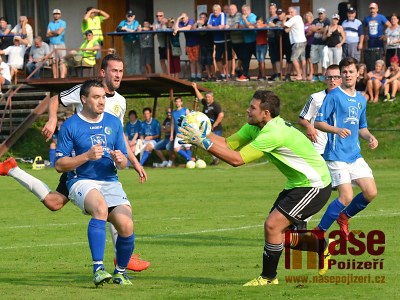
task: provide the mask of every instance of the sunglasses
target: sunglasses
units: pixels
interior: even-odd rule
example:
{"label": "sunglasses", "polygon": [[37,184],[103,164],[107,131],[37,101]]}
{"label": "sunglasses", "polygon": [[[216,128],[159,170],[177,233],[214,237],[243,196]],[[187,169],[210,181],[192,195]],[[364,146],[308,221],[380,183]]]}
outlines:
{"label": "sunglasses", "polygon": [[127,15],[128,18],[129,16],[129,18],[134,16],[132,15]]}
{"label": "sunglasses", "polygon": [[156,17],[163,17],[163,15],[156,15]]}

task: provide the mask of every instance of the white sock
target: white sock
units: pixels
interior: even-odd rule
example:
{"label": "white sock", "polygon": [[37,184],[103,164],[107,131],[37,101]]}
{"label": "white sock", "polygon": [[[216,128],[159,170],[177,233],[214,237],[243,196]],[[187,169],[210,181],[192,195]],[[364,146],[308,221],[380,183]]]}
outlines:
{"label": "white sock", "polygon": [[118,236],[118,232],[117,231],[113,225],[113,224],[109,222],[108,225],[109,223],[109,228],[110,232],[113,245],[115,254],[116,254],[116,241]]}
{"label": "white sock", "polygon": [[50,188],[43,182],[24,171],[18,167],[16,167],[9,170],[8,175],[12,177],[16,180],[28,190],[36,196],[41,201],[43,201],[47,195],[51,192]]}

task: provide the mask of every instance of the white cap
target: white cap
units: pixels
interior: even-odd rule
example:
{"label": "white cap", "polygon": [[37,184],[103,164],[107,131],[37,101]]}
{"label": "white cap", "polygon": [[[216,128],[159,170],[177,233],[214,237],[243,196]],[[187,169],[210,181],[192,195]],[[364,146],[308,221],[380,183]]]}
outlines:
{"label": "white cap", "polygon": [[61,10],[59,9],[54,9],[53,12],[53,14],[61,14]]}
{"label": "white cap", "polygon": [[317,11],[319,13],[326,13],[326,10],[323,8],[318,8]]}

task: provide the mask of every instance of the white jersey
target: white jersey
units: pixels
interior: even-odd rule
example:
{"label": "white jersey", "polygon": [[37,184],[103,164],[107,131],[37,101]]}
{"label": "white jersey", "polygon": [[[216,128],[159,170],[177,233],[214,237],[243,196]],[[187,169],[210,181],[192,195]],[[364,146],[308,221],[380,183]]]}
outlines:
{"label": "white jersey", "polygon": [[[311,95],[307,102],[300,113],[300,117],[306,120],[310,121],[313,126],[319,110],[325,98],[326,94],[326,90],[324,90],[319,92],[311,94]],[[324,152],[327,141],[327,133],[321,131],[316,128],[317,136],[317,142],[313,143],[314,147],[318,152],[321,156]]]}
{"label": "white jersey", "polygon": [[[115,91],[113,95],[106,94],[105,112],[109,113],[115,116],[120,119],[122,125],[124,121],[124,117],[126,110],[126,99],[121,95]],[[81,85],[77,85],[72,88],[68,90],[61,92],[59,96],[59,100],[63,106],[73,106],[77,113],[81,111],[83,107],[80,98],[80,91]]]}

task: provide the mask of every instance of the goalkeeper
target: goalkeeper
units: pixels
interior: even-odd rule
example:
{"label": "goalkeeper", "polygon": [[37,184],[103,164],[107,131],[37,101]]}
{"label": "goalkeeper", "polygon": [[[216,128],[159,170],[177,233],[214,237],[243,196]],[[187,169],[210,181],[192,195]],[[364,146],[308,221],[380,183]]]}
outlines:
{"label": "goalkeeper", "polygon": [[[201,147],[222,160],[235,167],[240,166],[265,156],[271,163],[275,164],[287,179],[284,190],[280,193],[264,223],[264,231],[263,268],[260,276],[248,282],[243,286],[256,286],[272,284],[278,284],[277,273],[277,267],[284,245],[283,233],[304,220],[320,211],[328,201],[331,193],[331,180],[327,166],[323,158],[317,152],[306,136],[280,117],[280,99],[272,91],[255,91],[247,111],[247,123],[237,132],[226,139],[211,133],[206,137],[206,124],[202,124],[199,131],[183,121],[180,136],[184,143],[190,143]],[[322,256],[326,257],[323,267],[319,270],[321,275],[327,271],[329,255],[325,240],[311,233],[292,233],[291,240],[285,242],[285,246],[289,246],[294,249],[318,252]]]}

